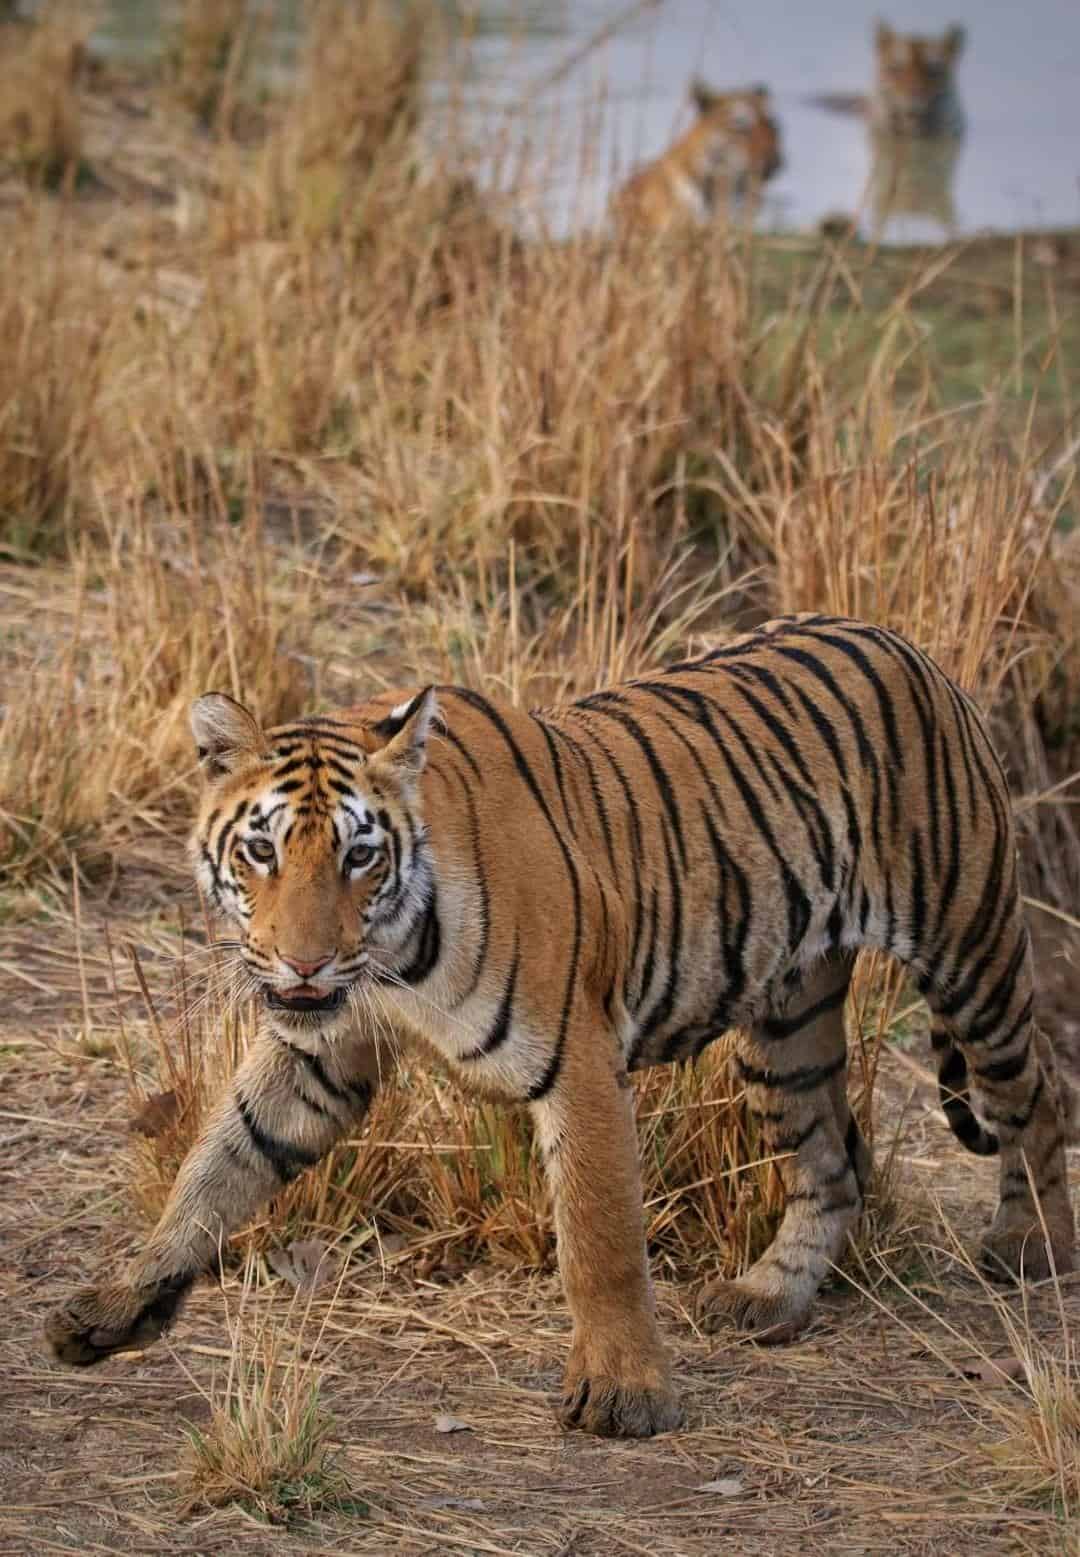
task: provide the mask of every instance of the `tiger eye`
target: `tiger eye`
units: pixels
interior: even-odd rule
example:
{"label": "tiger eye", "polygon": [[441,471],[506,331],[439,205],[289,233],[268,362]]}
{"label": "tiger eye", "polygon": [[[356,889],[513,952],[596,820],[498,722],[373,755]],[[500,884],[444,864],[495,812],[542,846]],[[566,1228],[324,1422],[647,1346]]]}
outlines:
{"label": "tiger eye", "polygon": [[357,870],[362,869],[371,863],[375,857],[377,850],[373,847],[363,843],[353,845],[347,852],[344,858],[344,866],[346,870]]}

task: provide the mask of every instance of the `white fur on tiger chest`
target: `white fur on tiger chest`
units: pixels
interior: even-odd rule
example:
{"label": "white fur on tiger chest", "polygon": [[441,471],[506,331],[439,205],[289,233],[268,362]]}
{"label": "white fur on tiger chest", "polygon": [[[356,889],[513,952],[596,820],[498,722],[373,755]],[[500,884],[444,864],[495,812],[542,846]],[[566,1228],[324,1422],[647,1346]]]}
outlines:
{"label": "white fur on tiger chest", "polygon": [[509,963],[492,945],[490,924],[484,932],[484,912],[473,877],[456,875],[444,867],[437,876],[437,910],[440,926],[440,954],[429,975],[414,986],[385,983],[376,998],[377,1007],[430,1044],[467,1083],[519,1097],[528,1092],[549,1061],[554,1034],[537,1030],[529,1018],[520,979],[513,989]]}
{"label": "white fur on tiger chest", "polygon": [[698,221],[704,222],[709,217],[709,209],[700,184],[681,172],[671,172],[670,179],[672,193],[677,204],[681,205]]}

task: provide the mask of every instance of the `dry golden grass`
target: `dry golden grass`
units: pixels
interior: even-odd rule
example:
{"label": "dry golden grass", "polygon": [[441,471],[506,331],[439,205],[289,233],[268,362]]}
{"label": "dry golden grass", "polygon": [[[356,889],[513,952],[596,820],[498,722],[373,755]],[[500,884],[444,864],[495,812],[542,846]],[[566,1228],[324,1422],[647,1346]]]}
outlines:
{"label": "dry golden grass", "polygon": [[226,133],[232,129],[237,90],[242,84],[255,29],[255,18],[245,0],[183,0],[166,52],[166,76],[170,78],[178,101],[190,112],[201,127]]}
{"label": "dry golden grass", "polygon": [[0,300],[0,553],[28,562],[62,550],[67,542],[76,550],[74,527],[85,499],[88,461],[100,435],[103,391],[110,338],[118,301],[99,284],[92,270],[74,261],[63,244],[64,224],[53,209],[41,206],[31,213],[25,228],[4,233],[6,281]]}
{"label": "dry golden grass", "polygon": [[1074,1340],[1066,1330],[1063,1348],[1051,1349],[1031,1339],[1025,1327],[1010,1317],[1013,1343],[1023,1371],[1018,1397],[1001,1402],[994,1413],[999,1434],[988,1448],[1006,1496],[1048,1504],[1058,1510],[1064,1520],[1076,1521],[1080,1510],[1080,1380]]}
{"label": "dry golden grass", "polygon": [[77,85],[93,20],[92,8],[65,0],[50,0],[41,7],[40,17],[32,27],[12,25],[0,31],[0,168],[11,169],[32,184],[50,189],[70,188],[79,174],[84,142]]}
{"label": "dry golden grass", "polygon": [[[1080,1530],[1080,1376],[1075,1337],[1075,1316],[1056,1277],[1043,1286],[1050,1289],[1039,1324],[1035,1322],[1028,1290],[1013,1295],[987,1282],[938,1203],[924,1205],[922,1219],[899,1251],[884,1245],[859,1252],[848,1275],[852,1284],[939,1361],[942,1368],[971,1383],[983,1412],[980,1458],[991,1489],[1004,1502],[1018,1501],[1047,1509],[1065,1526]],[[994,1330],[964,1356],[959,1350],[967,1340],[953,1318],[904,1278],[913,1256],[947,1270],[950,1279],[976,1289]],[[906,1317],[895,1312],[897,1287],[907,1287]]]}
{"label": "dry golden grass", "polygon": [[[363,207],[366,181],[375,175],[380,160],[391,162],[404,152],[407,173],[417,154],[412,139],[419,123],[423,57],[435,16],[432,7],[416,0],[403,7],[392,7],[383,0],[364,0],[357,6],[343,6],[335,0],[318,0],[312,8],[299,88],[293,95],[268,146],[267,156],[281,201],[294,207],[280,217],[294,231],[311,235],[332,225],[358,235],[368,225]],[[327,219],[318,222],[319,206]]]}
{"label": "dry golden grass", "polygon": [[211,683],[252,699],[270,718],[298,712],[309,683],[303,668],[282,650],[287,620],[305,616],[312,581],[293,578],[287,597],[273,589],[272,567],[245,519],[207,534],[192,513],[184,533],[134,507],[102,517],[102,550],[77,556],[63,592],[45,600],[33,572],[10,571],[2,581],[9,600],[8,631],[21,645],[19,695],[6,701],[0,723],[0,868],[17,881],[79,849],[87,861],[107,859],[120,813],[156,831],[183,814],[192,774],[188,710],[192,698]]}

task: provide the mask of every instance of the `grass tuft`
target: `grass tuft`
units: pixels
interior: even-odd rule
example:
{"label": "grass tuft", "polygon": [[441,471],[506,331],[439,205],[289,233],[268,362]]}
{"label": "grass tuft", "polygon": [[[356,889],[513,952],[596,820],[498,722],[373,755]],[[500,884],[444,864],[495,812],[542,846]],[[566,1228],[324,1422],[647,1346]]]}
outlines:
{"label": "grass tuft", "polygon": [[[347,1510],[353,1516],[367,1512],[364,1503],[352,1495],[347,1481],[335,1464],[329,1440],[333,1422],[320,1406],[318,1378],[304,1339],[309,1312],[302,1312],[296,1329],[275,1321],[266,1307],[255,1313],[255,1265],[250,1258],[243,1271],[237,1309],[229,1313],[230,1355],[224,1378],[204,1392],[210,1415],[206,1426],[190,1426],[180,1474],[181,1513],[238,1503],[274,1524],[332,1509]],[[296,1297],[292,1308],[305,1305]]]}

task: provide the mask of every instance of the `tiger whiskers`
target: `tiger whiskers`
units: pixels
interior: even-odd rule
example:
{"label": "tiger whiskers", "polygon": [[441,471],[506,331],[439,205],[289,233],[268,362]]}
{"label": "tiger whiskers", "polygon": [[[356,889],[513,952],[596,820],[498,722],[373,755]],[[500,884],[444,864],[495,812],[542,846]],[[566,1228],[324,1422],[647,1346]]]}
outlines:
{"label": "tiger whiskers", "polygon": [[375,1001],[379,991],[371,987],[353,986],[348,993],[349,1007],[356,1011],[367,1030],[378,1040],[393,1041],[396,1036],[393,1021],[383,1005],[376,1006]]}
{"label": "tiger whiskers", "polygon": [[187,1021],[202,1020],[213,1007],[219,1015],[222,1008],[235,1010],[260,995],[259,981],[239,958],[227,966],[216,963],[210,966],[208,979],[192,999],[185,988],[183,1006],[178,1020]]}

